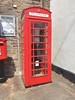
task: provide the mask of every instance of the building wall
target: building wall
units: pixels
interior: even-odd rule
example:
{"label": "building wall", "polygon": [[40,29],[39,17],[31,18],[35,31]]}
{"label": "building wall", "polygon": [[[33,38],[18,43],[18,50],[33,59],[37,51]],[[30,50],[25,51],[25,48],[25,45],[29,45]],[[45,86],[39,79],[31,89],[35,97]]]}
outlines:
{"label": "building wall", "polygon": [[51,0],[51,4],[52,18],[52,23],[53,21],[52,25],[53,29],[52,27],[53,31],[52,29],[53,33],[53,61],[52,61],[54,65],[58,66],[59,67],[67,70],[73,73],[75,73],[75,0],[64,0],[66,1],[60,0]]}
{"label": "building wall", "polygon": [[[20,59],[19,52],[20,54],[19,49],[20,49],[19,46],[19,36],[21,24],[21,18],[20,20],[21,16],[22,10],[28,7],[35,6],[42,6],[42,1],[44,0],[0,0],[0,14],[7,15],[11,15],[15,16],[16,20],[15,21],[16,25],[15,29],[16,33],[14,37],[6,37],[7,39],[7,49],[8,59],[5,60],[5,75],[8,76],[10,75],[8,74],[14,74],[15,70],[17,74],[18,72],[19,74],[20,66]],[[50,2],[49,4],[50,0],[45,0],[44,5],[45,8],[49,9],[49,8]],[[17,8],[13,8],[13,4],[16,4],[17,6]],[[18,23],[17,21],[18,18]],[[17,29],[18,26],[18,31]]]}

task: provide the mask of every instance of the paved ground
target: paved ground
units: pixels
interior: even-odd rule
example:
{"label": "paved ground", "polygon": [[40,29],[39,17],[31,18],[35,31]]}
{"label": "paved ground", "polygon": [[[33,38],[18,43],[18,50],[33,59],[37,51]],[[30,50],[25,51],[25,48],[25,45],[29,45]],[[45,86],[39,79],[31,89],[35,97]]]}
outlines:
{"label": "paved ground", "polygon": [[53,82],[51,83],[46,84],[32,87],[28,88],[25,88],[20,76],[16,76],[12,78],[10,78],[4,83],[0,83],[0,100],[75,100],[75,84],[72,83],[67,80],[60,75],[59,75],[54,72],[53,73]]}

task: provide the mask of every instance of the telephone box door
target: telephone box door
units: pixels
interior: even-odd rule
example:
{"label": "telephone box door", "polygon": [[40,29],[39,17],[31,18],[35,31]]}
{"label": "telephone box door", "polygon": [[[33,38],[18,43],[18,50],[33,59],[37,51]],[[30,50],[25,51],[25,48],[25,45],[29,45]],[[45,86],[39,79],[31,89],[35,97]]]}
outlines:
{"label": "telephone box door", "polygon": [[51,28],[50,21],[38,20],[29,19],[28,26],[29,24],[30,29],[27,30],[29,30],[28,37],[29,35],[30,50],[29,55],[30,53],[29,65],[30,63],[29,68],[29,83],[32,85],[38,84],[46,82],[50,82],[51,80],[51,35],[50,30]]}

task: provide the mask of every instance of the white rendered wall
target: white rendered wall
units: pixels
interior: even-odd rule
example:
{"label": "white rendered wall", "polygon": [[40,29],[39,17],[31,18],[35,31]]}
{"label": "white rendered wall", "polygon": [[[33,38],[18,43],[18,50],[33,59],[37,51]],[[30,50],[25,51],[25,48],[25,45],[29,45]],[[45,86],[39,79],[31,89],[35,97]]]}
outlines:
{"label": "white rendered wall", "polygon": [[53,33],[52,31],[53,35],[53,54],[52,58],[53,56],[53,61],[52,61],[54,65],[58,66],[71,72],[75,73],[75,0],[51,0],[51,5],[50,3],[51,7],[50,7],[52,14],[52,29]]}

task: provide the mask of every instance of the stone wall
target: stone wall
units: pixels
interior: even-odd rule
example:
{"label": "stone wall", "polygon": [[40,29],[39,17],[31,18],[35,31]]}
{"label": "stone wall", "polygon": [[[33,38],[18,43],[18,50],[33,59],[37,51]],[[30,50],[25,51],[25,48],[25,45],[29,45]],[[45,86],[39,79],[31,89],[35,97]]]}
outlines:
{"label": "stone wall", "polygon": [[[19,60],[19,37],[20,29],[21,19],[20,21],[22,10],[28,7],[35,6],[42,6],[42,0],[0,0],[0,14],[11,15],[15,16],[15,18],[18,18],[18,26],[17,23],[16,19],[15,21],[16,26],[15,24],[16,27],[15,28],[15,32],[16,32],[14,37],[6,37],[7,39],[7,48],[8,58],[5,62],[5,75],[9,75],[7,74],[10,73],[11,71],[11,74],[13,69],[13,73],[16,69],[18,73],[20,69],[18,68],[20,68],[19,65],[20,65]],[[44,7],[48,9],[49,9],[49,8],[50,2],[49,4],[50,0],[44,0]],[[17,8],[13,8],[13,5],[17,5]],[[17,25],[18,27],[18,32],[17,29]]]}
{"label": "stone wall", "polygon": [[42,0],[42,6],[47,9],[50,10],[50,0]]}

